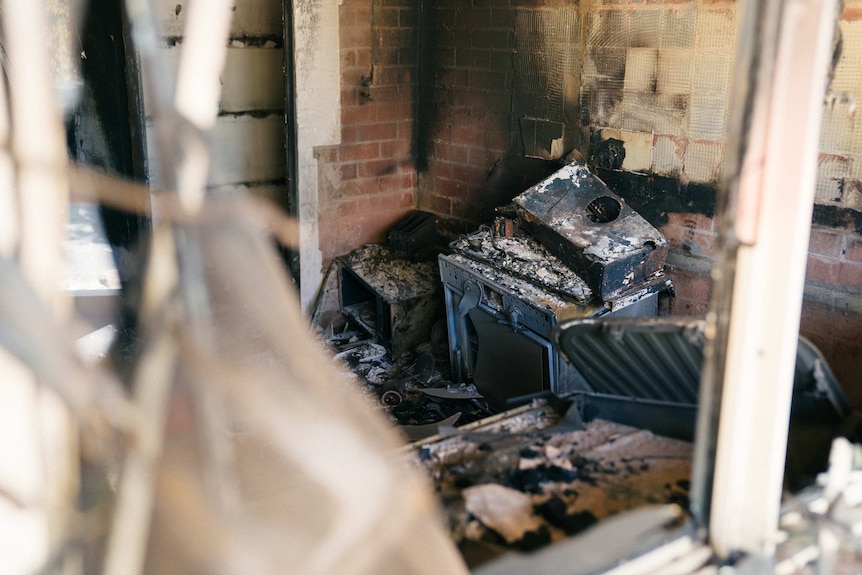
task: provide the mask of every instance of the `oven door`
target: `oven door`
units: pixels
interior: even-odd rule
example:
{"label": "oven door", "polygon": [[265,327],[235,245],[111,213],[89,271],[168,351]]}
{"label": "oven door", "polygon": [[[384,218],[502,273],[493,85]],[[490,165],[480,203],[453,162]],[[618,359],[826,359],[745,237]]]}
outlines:
{"label": "oven door", "polygon": [[493,409],[505,409],[507,399],[553,388],[551,367],[556,355],[550,342],[523,328],[516,329],[508,322],[481,306],[470,310],[464,319],[474,352],[471,356],[475,362],[471,370],[475,386],[488,400]]}

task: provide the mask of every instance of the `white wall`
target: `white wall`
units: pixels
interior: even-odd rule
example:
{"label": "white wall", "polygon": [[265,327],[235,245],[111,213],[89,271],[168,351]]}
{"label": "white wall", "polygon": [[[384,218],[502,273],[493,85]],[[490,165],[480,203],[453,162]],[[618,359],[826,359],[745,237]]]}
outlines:
{"label": "white wall", "polygon": [[[283,47],[282,1],[278,0],[236,0],[231,31],[231,40],[224,71],[221,78],[222,86],[220,113],[212,138],[212,167],[208,183],[211,190],[216,192],[243,189],[274,199],[283,198],[287,192],[284,182],[286,171],[284,116],[285,80],[283,70]],[[156,16],[164,41],[164,63],[171,76],[175,78],[189,0],[159,0],[156,4]],[[153,147],[152,124],[147,116],[147,141],[149,150]],[[150,180],[156,180],[155,164],[151,163],[149,170]],[[152,107],[145,99],[144,106],[145,117]]]}

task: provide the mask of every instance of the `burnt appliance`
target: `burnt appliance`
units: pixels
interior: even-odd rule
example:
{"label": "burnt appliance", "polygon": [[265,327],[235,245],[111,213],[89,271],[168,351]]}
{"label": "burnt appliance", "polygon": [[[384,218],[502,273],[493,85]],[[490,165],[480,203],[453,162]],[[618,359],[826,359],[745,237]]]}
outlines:
{"label": "burnt appliance", "polygon": [[573,162],[514,199],[520,218],[529,232],[585,280],[596,295],[604,300],[617,296],[661,271],[667,255],[669,244],[662,234],[614,193],[584,166]]}
{"label": "burnt appliance", "polygon": [[372,336],[374,340],[387,348],[393,358],[397,358],[427,340],[438,316],[439,282],[434,265],[428,262],[414,262],[398,257],[384,245],[370,244],[337,259],[339,303],[340,311]]}
{"label": "burnt appliance", "polygon": [[454,254],[438,256],[444,290],[453,379],[464,382],[473,382],[495,408],[502,409],[509,398],[546,390],[562,395],[583,387],[583,377],[554,350],[552,334],[560,322],[574,318],[609,316],[652,316],[656,315],[658,294],[671,288],[671,280],[660,272],[612,299],[604,300],[596,297],[585,281],[533,239],[522,234],[507,238],[496,237],[488,230],[481,230],[452,243]]}
{"label": "burnt appliance", "polygon": [[658,294],[673,287],[662,271],[669,243],[661,234],[583,166],[573,162],[514,199],[518,219],[511,225],[482,228],[451,243],[452,254],[438,256],[444,289],[453,378],[460,382],[473,382],[495,408],[502,409],[510,398],[546,390],[565,395],[583,385],[583,377],[554,350],[551,334],[560,322],[572,319],[605,316],[655,316]]}

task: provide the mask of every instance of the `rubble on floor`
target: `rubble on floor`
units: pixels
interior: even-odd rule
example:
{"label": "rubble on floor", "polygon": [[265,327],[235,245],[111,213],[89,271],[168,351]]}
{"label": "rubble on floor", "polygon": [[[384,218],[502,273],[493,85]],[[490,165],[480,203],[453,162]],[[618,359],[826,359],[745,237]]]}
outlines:
{"label": "rubble on floor", "polygon": [[[342,363],[354,376],[360,388],[369,401],[385,412],[411,441],[433,435],[437,432],[436,426],[469,423],[491,414],[484,399],[472,385],[454,384],[448,376],[448,352],[446,347],[436,346],[429,342],[395,360],[384,347],[361,335],[354,335],[355,340],[337,344],[337,338],[323,337],[335,352],[334,358]],[[361,333],[348,328],[347,333]],[[421,426],[430,426],[426,429],[412,429]]]}
{"label": "rubble on floor", "polygon": [[580,532],[607,516],[648,504],[678,503],[687,509],[692,443],[654,435],[648,431],[602,420],[579,425],[576,408],[572,406],[564,416],[541,400],[532,404],[474,425],[462,427],[457,434],[432,440],[418,448],[417,459],[430,475],[448,516],[453,537],[472,567],[509,549],[531,550]]}

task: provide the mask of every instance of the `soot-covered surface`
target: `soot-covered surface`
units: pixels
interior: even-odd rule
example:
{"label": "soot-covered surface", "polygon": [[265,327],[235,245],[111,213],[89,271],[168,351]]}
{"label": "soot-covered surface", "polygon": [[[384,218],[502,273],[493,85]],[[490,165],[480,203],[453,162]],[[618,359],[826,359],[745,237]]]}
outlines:
{"label": "soot-covered surface", "polygon": [[[449,380],[448,347],[428,342],[394,361],[384,347],[369,340],[359,331],[350,329],[349,325],[339,335],[348,339],[341,343],[338,338],[326,337],[328,344],[337,352],[335,358],[349,370],[369,402],[387,414],[409,439],[417,439],[435,434],[437,430],[434,425],[442,422],[446,425],[463,424],[478,420],[490,414],[487,404],[472,386],[454,384]],[[431,426],[427,429],[415,429],[416,426]]]}
{"label": "soot-covered surface", "polygon": [[560,418],[553,410],[540,406],[454,436],[421,446],[418,450],[418,458],[431,477],[449,518],[452,535],[470,564],[474,566],[509,549],[531,550],[580,532],[605,517],[643,505],[676,502],[687,505],[692,448],[691,443],[658,436],[646,431],[598,419],[575,431],[569,426],[554,426]]}
{"label": "soot-covered surface", "polygon": [[487,229],[481,229],[475,233],[461,237],[450,246],[457,252],[505,271],[519,278],[539,285],[554,293],[569,297],[579,302],[589,301],[593,296],[589,287],[575,272],[534,239],[526,235],[518,234],[511,237],[502,237],[494,235]]}

